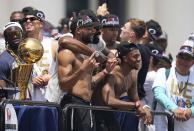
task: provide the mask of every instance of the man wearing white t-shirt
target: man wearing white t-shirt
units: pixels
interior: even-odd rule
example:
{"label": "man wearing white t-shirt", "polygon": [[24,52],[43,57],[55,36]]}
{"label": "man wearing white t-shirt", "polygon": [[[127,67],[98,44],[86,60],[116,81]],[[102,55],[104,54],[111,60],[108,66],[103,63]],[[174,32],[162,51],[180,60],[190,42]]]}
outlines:
{"label": "man wearing white t-shirt", "polygon": [[193,58],[194,56],[193,51],[193,47],[189,45],[185,44],[181,46],[179,51],[176,57],[176,62],[175,66],[172,66],[169,74],[167,78],[165,74],[166,73],[166,69],[162,68],[158,70],[156,78],[153,85],[154,96],[157,101],[164,109],[174,113],[175,117],[174,130],[177,131],[191,131],[194,127],[194,117],[193,119],[194,113],[194,72],[190,70],[190,69],[193,64]]}

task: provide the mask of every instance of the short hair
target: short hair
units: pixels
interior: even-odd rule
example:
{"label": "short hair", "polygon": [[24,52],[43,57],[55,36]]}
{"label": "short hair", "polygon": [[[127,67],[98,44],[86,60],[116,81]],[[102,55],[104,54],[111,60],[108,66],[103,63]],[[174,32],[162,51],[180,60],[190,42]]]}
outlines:
{"label": "short hair", "polygon": [[142,38],[145,33],[146,29],[146,25],[144,21],[139,19],[133,18],[130,19],[126,22],[130,22],[131,23],[131,27],[132,29],[135,33],[137,37],[138,38]]}
{"label": "short hair", "polygon": [[122,61],[122,57],[125,56],[130,52],[134,50],[138,50],[138,46],[137,45],[133,43],[129,43],[128,41],[124,41],[122,42],[118,45],[116,49],[117,49],[118,56]]}
{"label": "short hair", "polygon": [[11,13],[10,17],[10,21],[13,22],[14,22],[12,17],[14,16],[12,15],[19,14],[23,15],[24,18],[24,13],[21,11],[15,11]]}

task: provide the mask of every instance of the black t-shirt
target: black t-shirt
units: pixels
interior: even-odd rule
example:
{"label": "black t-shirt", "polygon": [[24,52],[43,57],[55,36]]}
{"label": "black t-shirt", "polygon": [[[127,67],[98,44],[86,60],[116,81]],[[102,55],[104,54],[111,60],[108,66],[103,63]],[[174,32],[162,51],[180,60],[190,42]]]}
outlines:
{"label": "black t-shirt", "polygon": [[144,84],[148,70],[149,66],[150,58],[150,52],[149,48],[145,45],[138,44],[138,46],[142,59],[142,66],[139,72],[138,73],[137,88],[138,86],[138,94],[140,98],[140,99],[144,98],[146,94],[145,95]]}

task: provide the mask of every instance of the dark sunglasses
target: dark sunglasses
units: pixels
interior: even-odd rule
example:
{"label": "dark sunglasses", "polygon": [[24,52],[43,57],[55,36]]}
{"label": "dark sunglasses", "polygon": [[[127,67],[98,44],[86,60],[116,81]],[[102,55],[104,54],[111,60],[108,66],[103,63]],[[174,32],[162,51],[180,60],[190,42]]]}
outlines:
{"label": "dark sunglasses", "polygon": [[191,54],[184,53],[180,53],[176,56],[181,59],[190,61],[194,59],[193,56],[189,55]]}
{"label": "dark sunglasses", "polygon": [[28,17],[30,18],[25,18],[23,19],[23,23],[27,22],[29,19],[31,23],[32,22],[36,20],[41,20],[35,17]]}

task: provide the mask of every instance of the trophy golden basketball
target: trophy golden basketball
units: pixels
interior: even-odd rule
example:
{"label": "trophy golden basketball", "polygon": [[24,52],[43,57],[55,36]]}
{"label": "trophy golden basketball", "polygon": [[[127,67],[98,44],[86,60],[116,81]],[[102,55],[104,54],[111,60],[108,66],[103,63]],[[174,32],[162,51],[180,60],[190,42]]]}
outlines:
{"label": "trophy golden basketball", "polygon": [[36,39],[32,38],[26,38],[19,44],[18,51],[20,59],[21,59],[20,62],[16,61],[17,62],[17,66],[13,69],[12,70],[11,75],[11,79],[14,83],[19,89],[20,93],[20,100],[25,100],[26,98],[26,91],[28,87],[28,83],[31,76],[33,66],[33,62],[34,63],[41,59],[41,58],[43,54],[43,46],[42,46],[40,41]]}

